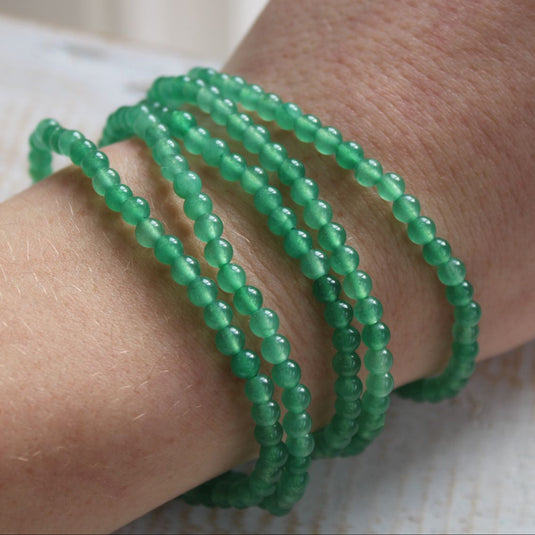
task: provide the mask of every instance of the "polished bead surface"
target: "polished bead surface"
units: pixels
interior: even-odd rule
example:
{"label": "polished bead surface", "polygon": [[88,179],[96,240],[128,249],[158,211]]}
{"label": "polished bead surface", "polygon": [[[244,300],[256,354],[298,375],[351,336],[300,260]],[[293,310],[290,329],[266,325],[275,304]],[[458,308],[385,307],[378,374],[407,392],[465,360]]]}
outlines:
{"label": "polished bead surface", "polygon": [[239,314],[250,315],[258,311],[262,307],[263,299],[261,292],[256,287],[248,285],[244,285],[235,292],[234,297],[234,305]]}
{"label": "polished bead surface", "polygon": [[315,147],[321,154],[328,155],[335,154],[339,145],[342,141],[342,136],[338,130],[331,126],[324,126],[316,131],[314,141]]}
{"label": "polished bead surface", "polygon": [[286,235],[284,241],[284,249],[289,256],[293,258],[301,258],[312,249],[312,238],[308,233],[300,229],[291,229]]}
{"label": "polished bead surface", "polygon": [[301,377],[301,372],[297,363],[289,359],[273,366],[272,373],[273,380],[278,386],[286,389],[290,389],[298,385]]}
{"label": "polished bead surface", "polygon": [[216,335],[216,345],[219,351],[225,355],[231,356],[237,354],[243,349],[245,342],[245,336],[242,330],[236,326],[230,325],[218,331]]}
{"label": "polished bead surface", "polygon": [[354,311],[355,317],[362,325],[371,325],[377,323],[382,318],[383,308],[379,300],[373,296],[369,296],[359,301],[355,304]]}
{"label": "polished bead surface", "polygon": [[204,321],[208,327],[214,330],[220,330],[230,325],[233,317],[233,312],[231,307],[225,302],[221,300],[214,300],[205,307],[204,312]]}
{"label": "polished bead surface", "polygon": [[372,282],[370,276],[365,272],[360,270],[356,270],[346,276],[342,284],[344,290],[349,297],[353,299],[363,299],[370,294],[372,287]]}
{"label": "polished bead surface", "polygon": [[156,219],[150,217],[140,221],[136,226],[135,235],[138,242],[142,247],[150,248],[154,247],[159,238],[163,236],[165,231],[162,223]]}
{"label": "polished bead surface", "polygon": [[420,214],[420,202],[414,197],[412,195],[404,194],[393,202],[392,209],[395,218],[404,223],[409,223],[417,218]]}
{"label": "polished bead surface", "polygon": [[140,221],[149,217],[150,213],[150,208],[148,203],[143,197],[134,196],[126,200],[121,207],[121,215],[126,222],[133,225],[137,225]]}
{"label": "polished bead surface", "polygon": [[217,280],[220,287],[224,292],[233,293],[245,284],[246,280],[246,275],[243,269],[239,266],[233,263],[229,263],[221,267],[217,275]]}
{"label": "polished bead surface", "polygon": [[250,320],[250,327],[252,332],[257,336],[263,338],[269,337],[275,334],[279,327],[279,319],[276,313],[272,310],[268,308],[261,308],[253,313],[252,314]]}
{"label": "polished bead surface", "polygon": [[302,384],[297,384],[296,386],[285,389],[282,395],[282,402],[289,412],[302,412],[306,410],[310,404],[311,400],[310,393],[307,387]]}
{"label": "polished bead surface", "polygon": [[369,349],[380,350],[385,348],[390,340],[390,329],[382,322],[378,322],[372,325],[365,325],[362,331],[362,340]]}
{"label": "polished bead surface", "polygon": [[286,337],[278,334],[275,334],[264,339],[261,345],[261,349],[262,355],[266,361],[275,364],[279,364],[287,360],[290,354],[290,344]]}
{"label": "polished bead surface", "polygon": [[397,174],[389,172],[382,175],[382,176],[378,181],[376,185],[378,194],[383,200],[392,202],[395,201],[403,195],[405,191],[405,185],[403,179]]}
{"label": "polished bead surface", "polygon": [[333,250],[330,259],[331,268],[337,273],[343,275],[347,275],[355,271],[359,264],[359,256],[356,250],[352,247],[345,245],[341,245],[341,246]]}
{"label": "polished bead surface", "polygon": [[333,302],[337,300],[340,294],[341,289],[341,285],[339,281],[335,278],[328,275],[324,275],[314,281],[313,289],[314,295],[319,302],[328,303]]}
{"label": "polished bead surface", "polygon": [[243,379],[249,379],[257,375],[260,368],[260,359],[257,354],[249,350],[240,351],[232,356],[231,363],[231,369],[236,376]]}
{"label": "polished bead surface", "polygon": [[194,231],[197,238],[206,243],[212,240],[220,237],[223,231],[223,224],[220,218],[215,214],[211,213],[207,213],[196,219],[194,225]]}
{"label": "polished bead surface", "polygon": [[452,257],[446,262],[438,266],[437,273],[441,282],[447,286],[456,286],[462,283],[466,274],[466,269],[463,263],[458,258]]}
{"label": "polished bead surface", "polygon": [[306,224],[313,229],[320,229],[331,221],[333,215],[331,206],[323,200],[315,199],[307,203],[304,210],[304,219]]}
{"label": "polished bead surface", "polygon": [[159,238],[154,247],[154,252],[157,259],[164,264],[171,265],[173,261],[183,254],[184,250],[182,243],[179,239],[172,235],[164,235]]}
{"label": "polished bead surface", "polygon": [[326,274],[329,268],[329,258],[321,251],[316,249],[312,249],[301,256],[300,264],[301,270],[304,276],[310,279],[315,280]]}
{"label": "polished bead surface", "polygon": [[206,277],[200,276],[196,276],[188,285],[188,297],[194,306],[204,307],[215,301],[217,294],[217,287],[214,281]]}
{"label": "polished bead surface", "polygon": [[270,211],[268,218],[268,226],[272,233],[279,236],[284,236],[297,225],[297,219],[294,211],[286,207],[280,206]]}
{"label": "polished bead surface", "polygon": [[436,228],[434,222],[430,219],[424,216],[420,216],[408,223],[407,232],[410,240],[417,244],[422,244],[420,245],[428,244],[435,238],[436,232]]}
{"label": "polished bead surface", "polygon": [[431,265],[436,266],[443,264],[450,260],[451,256],[451,248],[448,242],[441,238],[435,238],[423,246],[423,255],[426,262]]}
{"label": "polished bead surface", "polygon": [[243,173],[240,178],[241,184],[244,190],[245,191],[250,194],[256,194],[260,190],[264,188],[268,187],[268,183],[269,179],[267,174],[261,167],[253,166],[246,169]]}
{"label": "polished bead surface", "polygon": [[360,344],[361,338],[359,331],[353,326],[347,326],[349,327],[335,329],[332,336],[332,342],[335,349],[340,352],[350,353],[356,350]]}
{"label": "polished bead surface", "polygon": [[267,375],[259,374],[254,377],[247,380],[245,384],[245,392],[248,399],[254,403],[266,403],[270,401],[273,393],[273,384],[270,378]]}
{"label": "polished bead surface", "polygon": [[355,141],[346,141],[339,144],[336,151],[336,162],[344,169],[355,169],[362,160],[364,156],[362,148]]}
{"label": "polished bead surface", "polygon": [[200,274],[200,267],[198,261],[193,257],[185,255],[174,259],[171,265],[171,274],[174,281],[181,285],[187,285]]}
{"label": "polished bead surface", "polygon": [[206,260],[211,266],[220,267],[227,265],[231,260],[233,256],[233,249],[231,243],[222,238],[215,238],[207,243],[204,250]]}

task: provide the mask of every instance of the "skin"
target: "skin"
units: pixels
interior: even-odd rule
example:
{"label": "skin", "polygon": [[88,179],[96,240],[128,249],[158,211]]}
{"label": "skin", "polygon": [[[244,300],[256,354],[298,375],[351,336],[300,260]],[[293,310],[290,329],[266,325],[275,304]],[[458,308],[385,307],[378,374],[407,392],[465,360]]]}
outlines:
{"label": "skin", "polygon": [[[107,208],[78,169],[68,167],[0,205],[1,345],[0,386],[0,532],[108,532],[200,483],[256,455],[252,421],[242,382],[232,377],[227,360],[214,349],[213,336],[202,324],[202,313],[188,304],[185,290],[172,283],[168,270],[154,260],[151,252],[134,246],[133,230]],[[406,178],[407,191],[416,195],[458,257],[464,261],[484,313],[480,326],[480,359],[496,355],[532,339],[535,316],[534,227],[531,203],[535,193],[533,152],[535,13],[531,2],[337,2],[272,1],[224,70],[240,75],[338,127],[346,139],[358,139],[367,154]],[[362,267],[374,277],[374,293],[384,303],[384,320],[392,330],[393,374],[398,385],[438,372],[447,362],[452,313],[440,284],[385,203],[371,191],[364,191],[331,161],[299,146],[289,135],[279,132],[274,137],[285,142],[291,155],[301,158],[348,234],[348,243],[358,249]],[[225,225],[225,236],[234,245],[235,259],[248,272],[248,282],[262,289],[265,305],[276,309],[313,398],[311,413],[316,428],[328,422],[333,407],[330,331],[296,263],[285,257],[279,240],[267,234],[248,197],[197,163],[206,189]],[[184,239],[186,251],[200,258],[202,253],[168,183],[162,180],[141,142],[128,141],[106,148],[112,165],[136,194],[145,197],[168,230]]]}

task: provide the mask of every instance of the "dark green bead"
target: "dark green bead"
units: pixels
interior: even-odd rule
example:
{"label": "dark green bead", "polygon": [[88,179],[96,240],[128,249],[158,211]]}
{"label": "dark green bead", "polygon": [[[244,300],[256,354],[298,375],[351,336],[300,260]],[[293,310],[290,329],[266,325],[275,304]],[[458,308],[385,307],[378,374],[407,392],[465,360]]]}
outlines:
{"label": "dark green bead", "polygon": [[283,420],[283,427],[288,436],[301,436],[309,433],[311,429],[312,423],[311,418],[309,414],[305,412],[295,413],[291,412],[287,412]]}
{"label": "dark green bead", "polygon": [[291,199],[297,204],[301,206],[306,206],[311,201],[317,199],[319,192],[319,188],[316,182],[309,178],[305,177],[295,179],[291,186]]}
{"label": "dark green bead", "polygon": [[267,129],[262,126],[258,125],[250,125],[244,133],[243,140],[244,147],[250,152],[254,154],[260,153],[262,149],[266,144],[270,142],[270,135]]}
{"label": "dark green bead", "polygon": [[181,285],[187,285],[199,275],[200,271],[200,267],[198,262],[194,257],[188,256],[181,256],[172,261],[171,267],[171,275],[174,281]]}
{"label": "dark green bead", "polygon": [[440,281],[447,286],[456,286],[462,283],[466,274],[466,269],[463,263],[457,258],[453,257],[445,263],[438,266],[437,273]]}
{"label": "dark green bead", "polygon": [[258,102],[256,111],[261,118],[267,121],[271,121],[275,119],[276,113],[278,109],[282,104],[281,98],[277,95],[273,93],[268,93],[261,96]]}
{"label": "dark green bead", "polygon": [[[64,130],[61,134],[59,138],[58,143],[59,149],[61,154],[68,156],[70,156],[71,147],[75,141],[84,140],[85,138],[81,132],[74,130]],[[37,148],[41,148],[40,146]]]}
{"label": "dark green bead", "polygon": [[455,286],[448,286],[446,289],[446,295],[448,300],[452,305],[456,306],[460,306],[467,305],[472,299],[474,291],[472,285],[466,280]]}
{"label": "dark green bead", "polygon": [[233,256],[233,249],[231,244],[226,240],[222,238],[215,238],[207,243],[204,250],[204,254],[207,262],[212,266],[219,268],[229,263]]}
{"label": "dark green bead", "polygon": [[363,299],[370,294],[372,287],[372,281],[370,277],[366,272],[359,270],[355,270],[355,271],[345,276],[343,283],[343,288],[349,298],[356,299]]}
{"label": "dark green bead", "polygon": [[362,325],[371,325],[377,323],[381,318],[383,313],[383,309],[382,305],[378,299],[372,296],[369,296],[357,302],[354,308],[355,317]]}
{"label": "dark green bead", "polygon": [[337,398],[335,402],[335,407],[336,413],[346,418],[357,418],[361,411],[361,403],[360,399],[354,400],[348,400],[341,398]]}
{"label": "dark green bead", "polygon": [[277,171],[282,164],[287,158],[287,152],[285,148],[281,145],[277,143],[266,143],[262,148],[259,155],[260,164],[268,171]]}
{"label": "dark green bead", "polygon": [[282,197],[280,191],[276,188],[272,186],[265,186],[260,189],[255,193],[254,198],[254,205],[259,212],[263,214],[267,214],[271,213],[275,209],[280,207],[282,203]]}
{"label": "dark green bead", "polygon": [[358,422],[353,418],[346,418],[339,414],[335,414],[332,420],[331,424],[334,431],[338,434],[342,436],[346,436],[351,437],[357,432],[358,428]]}
{"label": "dark green bead", "polygon": [[174,177],[173,188],[178,196],[183,199],[197,195],[201,192],[202,186],[202,182],[198,174],[192,171],[184,171]]}
{"label": "dark green bead", "polygon": [[451,257],[451,248],[449,244],[446,240],[439,238],[434,238],[433,240],[425,244],[423,248],[423,255],[426,262],[431,265],[436,266],[446,263]]}
{"label": "dark green bead", "polygon": [[237,108],[233,101],[229,99],[217,99],[213,104],[211,115],[214,122],[219,125],[225,126],[227,123],[230,116],[236,113]]}
{"label": "dark green bead", "polygon": [[220,163],[224,155],[229,154],[229,150],[228,146],[226,142],[220,139],[213,138],[206,142],[203,148],[202,155],[203,158],[208,165],[215,166],[219,166]]}
{"label": "dark green bead", "polygon": [[452,349],[453,353],[458,361],[462,361],[475,359],[479,351],[479,344],[475,341],[468,343],[461,343],[455,340],[452,345]]}
{"label": "dark green bead", "polygon": [[403,195],[405,191],[405,185],[403,179],[399,175],[390,172],[382,175],[376,185],[379,196],[384,200],[392,202],[395,201]]}
{"label": "dark green bead", "polygon": [[302,115],[302,111],[296,104],[290,103],[284,103],[278,106],[275,115],[275,119],[279,127],[284,130],[292,130],[295,126],[297,119]]}
{"label": "dark green bead", "polygon": [[105,195],[107,189],[120,183],[120,179],[119,175],[115,170],[108,167],[109,168],[98,169],[94,174],[92,178],[92,184],[93,188],[97,194],[101,195]]}
{"label": "dark green bead", "polygon": [[466,326],[456,322],[452,328],[452,333],[454,340],[460,343],[470,343],[476,341],[479,335],[479,326],[475,325]]}
{"label": "dark green bead", "polygon": [[239,266],[235,264],[230,263],[222,266],[217,275],[217,280],[220,287],[224,292],[233,293],[245,284],[246,280],[246,275],[243,269]]}
{"label": "dark green bead", "polygon": [[254,352],[247,350],[241,351],[232,356],[231,363],[231,369],[236,376],[243,379],[250,379],[258,374],[260,367],[260,358]]}
{"label": "dark green bead", "polygon": [[349,326],[348,327],[336,329],[333,334],[332,339],[333,345],[337,351],[345,353],[350,353],[356,350],[360,344],[361,338],[359,331],[355,327]]}
{"label": "dark green bead", "polygon": [[310,392],[306,386],[301,384],[298,384],[291,388],[287,388],[283,391],[282,398],[283,403],[287,410],[291,412],[302,412],[306,410],[310,404],[311,400]]}
{"label": "dark green bead", "polygon": [[362,397],[362,410],[368,413],[375,414],[384,414],[388,409],[390,405],[390,396],[381,396],[379,397],[374,395],[369,391],[365,391]]}
{"label": "dark green bead", "polygon": [[346,231],[339,223],[329,222],[320,228],[318,234],[318,239],[321,247],[327,251],[333,251],[344,245],[346,240]]}
{"label": "dark green bead", "polygon": [[[282,442],[274,446],[262,446],[260,450],[260,458],[274,467],[280,467],[284,466],[288,459],[288,452],[285,444]],[[280,413],[280,407],[279,409],[279,415]]]}
{"label": "dark green bead", "polygon": [[175,154],[165,159],[161,166],[161,171],[162,175],[165,179],[170,181],[174,184],[177,176],[189,170],[189,166],[185,157],[180,154]]}
{"label": "dark green bead", "polygon": [[252,332],[257,336],[263,338],[269,337],[275,334],[279,327],[279,319],[277,315],[273,310],[266,308],[261,308],[252,314],[250,320],[250,327]]}
{"label": "dark green bead", "polygon": [[384,397],[390,394],[394,386],[393,376],[388,372],[384,372],[382,373],[370,373],[366,380],[366,386],[368,391],[375,396],[380,397]]}
{"label": "dark green bead", "polygon": [[[313,437],[310,433],[304,435],[298,436],[289,436],[286,441],[286,444],[289,454],[299,457],[305,457],[311,454],[314,449],[314,445],[315,445]],[[293,477],[299,477],[293,474],[287,474]],[[301,485],[306,486],[305,482]],[[304,481],[308,481],[306,477]],[[301,479],[298,480],[301,482]]]}
{"label": "dark green bead", "polygon": [[330,260],[331,268],[337,273],[343,275],[347,275],[355,271],[359,264],[359,255],[355,249],[346,245],[342,245],[333,251]]}
{"label": "dark green bead", "polygon": [[306,231],[299,229],[293,229],[287,233],[284,239],[284,249],[289,256],[293,258],[298,258],[302,257],[312,249],[312,238]]}
{"label": "dark green bead", "polygon": [[327,155],[336,154],[338,147],[342,141],[342,136],[338,130],[331,126],[325,126],[316,131],[314,142],[316,149],[322,154]]}
{"label": "dark green bead", "polygon": [[235,292],[234,299],[234,306],[239,313],[245,315],[250,315],[256,312],[261,308],[263,300],[262,294],[256,287],[248,285],[244,285]]}
{"label": "dark green bead", "polygon": [[265,446],[272,446],[276,445],[281,441],[283,433],[282,426],[278,422],[274,424],[269,426],[263,426],[257,425],[254,432],[255,438],[260,445]]}
{"label": "dark green bead", "polygon": [[386,347],[390,340],[390,332],[386,324],[379,322],[372,325],[365,325],[362,331],[362,340],[369,349],[380,350]]}
{"label": "dark green bead", "polygon": [[298,139],[303,142],[313,142],[315,138],[317,132],[321,127],[321,121],[316,117],[312,115],[303,115],[297,119],[295,125],[295,133]]}
{"label": "dark green bead", "polygon": [[481,308],[479,304],[474,301],[470,301],[468,304],[460,306],[456,306],[454,310],[454,314],[456,322],[461,325],[467,327],[477,325],[481,318]]}
{"label": "dark green bead", "polygon": [[393,202],[392,208],[394,217],[400,221],[405,223],[409,223],[415,219],[420,215],[420,204],[418,200],[414,197],[412,195],[404,194]]}
{"label": "dark green bead", "polygon": [[317,199],[309,202],[306,204],[304,212],[304,219],[306,224],[313,229],[319,229],[331,221],[332,217],[332,209],[329,204],[322,200]]}
{"label": "dark green bead", "polygon": [[121,211],[122,205],[130,198],[132,198],[132,191],[127,185],[123,184],[116,184],[107,189],[105,195],[105,201],[108,207],[112,210],[117,212]]}
{"label": "dark green bead", "polygon": [[243,113],[237,113],[239,114],[234,114],[229,117],[227,123],[227,132],[229,133],[230,137],[236,140],[242,141],[245,135],[245,131],[251,126],[253,122],[251,118],[247,115]]}
{"label": "dark green bead", "polygon": [[197,122],[194,116],[186,112],[176,110],[171,113],[169,120],[169,127],[173,135],[182,138],[185,136],[190,129],[197,126]]}
{"label": "dark green bead", "polygon": [[92,178],[95,173],[100,170],[109,168],[109,160],[107,156],[102,152],[97,150],[97,151],[87,154],[83,159],[80,165],[81,165],[82,170],[87,176]]}
{"label": "dark green bead", "polygon": [[264,91],[259,85],[255,84],[247,84],[242,88],[240,92],[239,97],[240,102],[245,109],[251,110],[255,110],[259,100],[264,96]]}
{"label": "dark green bead", "polygon": [[419,216],[408,224],[407,230],[409,238],[413,243],[423,245],[430,243],[435,238],[436,232],[436,226],[432,220],[424,216]]}
{"label": "dark green bead", "polygon": [[48,145],[51,150],[56,153],[60,153],[59,144],[59,139],[62,134],[65,130],[62,127],[58,126],[52,129],[48,137]]}
{"label": "dark green bead", "polygon": [[271,211],[268,217],[268,226],[272,233],[279,236],[284,236],[297,225],[297,219],[295,213],[292,209],[281,206]]}
{"label": "dark green bead", "polygon": [[137,225],[140,221],[150,216],[150,208],[148,203],[143,197],[134,196],[126,200],[121,207],[121,215],[126,222],[132,225]]}
{"label": "dark green bead", "polygon": [[214,302],[217,296],[217,287],[214,281],[206,277],[198,276],[188,284],[188,297],[194,306],[204,307]]}
{"label": "dark green bead", "polygon": [[341,376],[336,379],[334,388],[337,395],[345,399],[350,400],[357,400],[360,396],[362,392],[362,383],[360,379],[355,376],[349,377],[345,376]]}
{"label": "dark green bead", "polygon": [[315,249],[311,249],[300,258],[300,267],[302,272],[305,277],[315,280],[327,273],[329,269],[329,260],[323,252]]}
{"label": "dark green bead", "polygon": [[157,241],[154,248],[154,252],[157,260],[164,264],[171,265],[173,261],[182,255],[184,251],[181,241],[173,235],[163,235]]}
{"label": "dark green bead", "polygon": [[150,248],[154,247],[157,242],[164,234],[165,230],[163,224],[156,219],[150,217],[140,221],[136,226],[135,233],[136,238],[139,244],[144,247]]}
{"label": "dark green bead", "polygon": [[291,350],[289,341],[282,335],[275,334],[268,337],[263,340],[261,346],[261,353],[265,360],[273,364],[279,364],[287,360],[290,354],[290,350]]}
{"label": "dark green bead", "polygon": [[194,222],[194,231],[197,238],[206,243],[216,238],[220,237],[223,231],[223,224],[220,218],[215,214],[209,213],[201,216]]}
{"label": "dark green bead", "polygon": [[347,141],[339,144],[336,151],[336,161],[343,169],[355,169],[362,160],[364,156],[362,148],[354,141]]}
{"label": "dark green bead", "polygon": [[231,356],[236,354],[243,350],[245,342],[245,336],[242,330],[235,326],[231,325],[218,331],[216,335],[216,345],[218,349],[222,354]]}
{"label": "dark green bead", "polygon": [[[252,417],[256,424],[263,426],[269,426],[275,424],[279,420],[280,414],[280,407],[276,402],[272,401],[262,402],[254,403],[251,409]],[[246,382],[246,386],[248,382],[254,380],[251,379]]]}
{"label": "dark green bead", "polygon": [[233,317],[233,312],[231,307],[226,302],[219,300],[215,300],[206,306],[204,310],[204,321],[208,327],[214,330],[220,330],[230,325]]}
{"label": "dark green bead", "polygon": [[251,166],[244,171],[240,179],[241,184],[244,190],[245,191],[250,194],[256,194],[260,190],[268,186],[269,178],[267,174],[261,167],[255,166]]}
{"label": "dark green bead", "polygon": [[305,173],[305,169],[303,163],[296,159],[286,159],[282,164],[278,170],[279,180],[284,184],[290,186],[299,178],[304,177]]}
{"label": "dark green bead", "polygon": [[272,373],[273,380],[279,387],[287,389],[295,387],[298,385],[301,377],[301,371],[296,362],[289,359],[273,366]]}
{"label": "dark green bead", "polygon": [[273,394],[273,384],[270,378],[263,374],[259,374],[256,376],[245,381],[245,394],[250,401],[254,403],[266,403],[270,401]]}
{"label": "dark green bead", "polygon": [[311,456],[301,457],[289,455],[288,460],[285,467],[288,472],[294,474],[300,474],[305,473],[309,470],[312,460],[310,457]]}
{"label": "dark green bead", "polygon": [[324,315],[326,321],[332,328],[342,328],[346,327],[351,323],[353,315],[353,307],[347,302],[339,299],[335,301],[328,303],[325,308]]}
{"label": "dark green bead", "polygon": [[227,153],[223,155],[219,164],[221,175],[225,180],[232,181],[239,181],[247,167],[247,164],[245,160],[241,155],[234,153]]}
{"label": "dark green bead", "polygon": [[364,361],[365,365],[369,372],[374,373],[383,373],[387,372],[391,369],[393,362],[393,358],[391,352],[385,348],[380,350],[368,350],[364,357]]}
{"label": "dark green bead", "polygon": [[328,275],[325,275],[314,281],[313,290],[314,296],[319,302],[326,303],[330,303],[337,300],[341,291],[341,284],[337,279]]}
{"label": "dark green bead", "polygon": [[189,219],[195,220],[202,215],[211,212],[213,208],[212,200],[204,193],[199,193],[188,196],[185,200],[183,208],[186,215]]}
{"label": "dark green bead", "polygon": [[370,187],[375,185],[381,178],[383,173],[381,164],[377,161],[373,159],[364,159],[360,161],[354,173],[358,183],[366,187]]}
{"label": "dark green bead", "polygon": [[198,155],[202,154],[205,146],[209,141],[211,137],[208,131],[201,127],[193,127],[188,130],[183,139],[185,147],[189,152],[193,154]]}
{"label": "dark green bead", "polygon": [[361,365],[360,359],[358,355],[354,352],[348,353],[337,352],[333,358],[332,362],[332,366],[335,372],[340,376],[345,377],[349,377],[356,376],[360,369]]}
{"label": "dark green bead", "polygon": [[96,145],[88,139],[82,139],[74,142],[71,146],[70,157],[74,165],[80,165],[83,159],[89,154],[93,154],[96,150]]}

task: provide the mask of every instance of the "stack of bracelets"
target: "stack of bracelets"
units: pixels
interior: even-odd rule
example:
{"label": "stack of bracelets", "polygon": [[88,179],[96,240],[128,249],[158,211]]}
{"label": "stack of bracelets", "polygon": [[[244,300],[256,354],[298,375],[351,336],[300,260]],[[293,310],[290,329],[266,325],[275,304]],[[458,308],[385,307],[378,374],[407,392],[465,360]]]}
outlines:
{"label": "stack of bracelets", "polygon": [[[380,198],[391,203],[394,217],[406,225],[410,241],[423,246],[424,261],[437,268],[438,279],[446,286],[446,298],[454,308],[453,342],[449,364],[440,376],[423,379],[398,389],[398,394],[420,401],[437,401],[454,395],[466,384],[475,367],[480,307],[473,299],[473,287],[465,278],[465,265],[452,255],[450,244],[437,236],[434,221],[421,214],[419,200],[405,192],[404,180],[395,173],[383,173],[380,162],[366,157],[356,142],[344,141],[338,129],[323,125],[317,117],[304,114],[296,104],[283,102],[280,97],[242,79],[207,68],[195,68],[186,76],[158,78],[145,99],[135,106],[121,107],[108,118],[100,144],[106,145],[135,136],[145,141],[164,178],[172,182],[175,193],[184,200],[184,212],[194,223],[194,235],[204,243],[205,262],[217,269],[217,282],[202,275],[198,259],[186,254],[179,238],[166,233],[161,222],[151,217],[147,200],[134,195],[110,166],[107,156],[77,130],[67,130],[51,119],[42,120],[30,137],[30,173],[35,182],[51,173],[52,152],[68,156],[92,181],[93,187],[112,211],[120,212],[124,220],[135,227],[135,237],[141,246],[153,249],[157,260],[170,266],[173,281],[187,287],[188,299],[203,310],[206,325],[215,331],[215,344],[221,353],[229,356],[232,372],[244,381],[245,392],[252,405],[256,439],[260,445],[259,457],[250,474],[230,471],[182,495],[188,503],[241,508],[256,505],[278,515],[286,514],[305,492],[311,458],[357,455],[382,431],[394,384],[390,371],[393,359],[388,347],[390,330],[381,320],[383,309],[379,300],[371,295],[372,277],[358,268],[359,254],[346,243],[346,230],[334,221],[330,203],[320,198],[318,184],[306,175],[303,163],[289,156],[281,144],[272,142],[269,131],[242,110],[250,110],[267,122],[275,122],[280,129],[293,131],[300,142],[311,143],[320,154],[333,155],[341,168],[352,171],[360,186],[375,187]],[[252,197],[256,210],[267,217],[268,230],[281,238],[285,252],[298,261],[303,275],[311,280],[314,297],[325,306],[325,319],[332,328],[333,367],[338,377],[333,385],[336,393],[335,413],[329,425],[312,433],[312,419],[307,411],[311,400],[309,389],[301,382],[300,364],[290,359],[290,342],[279,331],[278,313],[264,306],[261,290],[246,283],[245,269],[233,262],[233,246],[223,237],[223,222],[213,211],[212,199],[202,191],[201,177],[190,169],[181,147],[218,169],[222,179],[237,183]],[[243,155],[231,152],[226,142],[198,125],[192,113],[179,109],[185,105],[199,108],[251,153],[258,155],[261,166],[250,166]],[[244,332],[232,322],[234,312],[247,317],[251,332],[261,339],[261,356],[271,366],[271,376],[260,372],[260,357],[247,347]],[[283,205],[280,190],[269,181],[274,175],[289,189],[292,200],[304,209],[300,224],[293,209]],[[366,391],[359,377],[360,359],[356,352],[362,338],[365,345]],[[281,408],[273,398],[274,384],[281,388],[285,413],[281,423]],[[353,317],[363,326],[361,333],[352,323]],[[311,238],[317,229],[317,243]]]}

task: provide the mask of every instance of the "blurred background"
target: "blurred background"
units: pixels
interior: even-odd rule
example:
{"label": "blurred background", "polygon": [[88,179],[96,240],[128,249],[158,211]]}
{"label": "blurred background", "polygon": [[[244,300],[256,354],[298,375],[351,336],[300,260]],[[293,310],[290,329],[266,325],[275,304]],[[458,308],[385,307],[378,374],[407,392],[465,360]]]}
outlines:
{"label": "blurred background", "polygon": [[223,63],[243,37],[269,0],[149,0],[63,0],[0,0],[0,14],[102,35],[179,54],[191,58],[208,58],[219,64]]}

